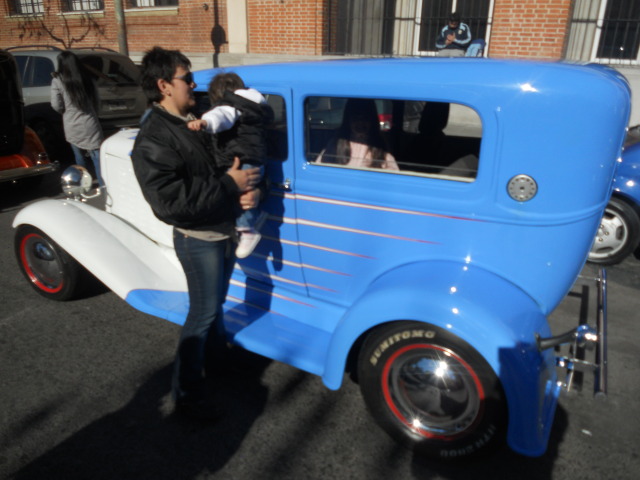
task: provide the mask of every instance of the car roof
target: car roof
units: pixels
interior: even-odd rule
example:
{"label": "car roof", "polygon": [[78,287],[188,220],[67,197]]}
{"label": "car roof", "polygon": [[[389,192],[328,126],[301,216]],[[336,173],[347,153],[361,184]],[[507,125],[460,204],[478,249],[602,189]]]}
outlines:
{"label": "car roof", "polygon": [[[24,47],[10,47],[6,50],[15,56],[38,56],[56,59],[63,50],[56,47],[51,47],[43,46],[38,48]],[[68,50],[79,56],[83,56],[90,55],[128,57],[116,51],[105,48],[83,48],[77,49],[73,48]]]}
{"label": "car roof", "polygon": [[205,91],[211,78],[221,71],[232,71],[238,73],[249,87],[254,85],[301,87],[305,89],[323,86],[345,90],[353,89],[365,95],[371,86],[373,90],[388,89],[391,85],[420,86],[458,88],[472,88],[478,91],[489,90],[515,93],[523,88],[538,88],[573,91],[576,79],[583,83],[601,83],[604,77],[611,83],[625,84],[625,80],[613,69],[601,66],[581,65],[559,62],[541,62],[471,58],[446,58],[428,57],[424,58],[386,58],[346,59],[237,66],[197,71],[195,77],[198,91]]}

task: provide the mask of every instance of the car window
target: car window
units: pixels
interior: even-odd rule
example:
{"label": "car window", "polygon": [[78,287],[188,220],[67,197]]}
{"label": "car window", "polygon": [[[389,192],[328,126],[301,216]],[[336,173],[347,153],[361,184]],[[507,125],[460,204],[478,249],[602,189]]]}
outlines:
{"label": "car window", "polygon": [[[281,161],[286,160],[288,153],[288,138],[286,108],[285,99],[280,95],[269,94],[262,92],[268,104],[272,108],[274,115],[274,120],[266,126],[267,148],[267,159]],[[194,114],[199,118],[207,111],[211,109],[211,105],[208,95],[203,92],[195,92],[196,105],[194,108]]]}
{"label": "car window", "polygon": [[18,69],[18,73],[21,80],[21,84],[26,87],[27,86],[31,86],[26,84],[25,71],[28,60],[29,57],[25,56],[16,56],[14,57],[17,63]]}
{"label": "car window", "polygon": [[286,106],[284,97],[272,94],[265,94],[266,101],[272,109],[274,114],[273,121],[268,125],[266,130],[267,138],[267,157],[272,160],[284,161],[288,156],[288,136],[287,125]]}
{"label": "car window", "polygon": [[48,58],[34,56],[36,57],[32,57],[33,73],[32,83],[31,86],[36,87],[50,86],[52,79],[52,73],[56,70],[52,60]]}
{"label": "car window", "polygon": [[305,105],[306,128],[305,135],[307,161],[315,165],[417,175],[467,182],[474,181],[478,171],[482,130],[481,120],[473,109],[459,104],[418,100],[398,100],[365,98],[321,97],[314,96],[306,98]]}
{"label": "car window", "polygon": [[104,56],[100,55],[82,55],[81,60],[96,81],[98,86],[118,84],[119,85],[135,85],[139,84],[140,76],[140,72],[133,62],[128,61],[128,59]]}

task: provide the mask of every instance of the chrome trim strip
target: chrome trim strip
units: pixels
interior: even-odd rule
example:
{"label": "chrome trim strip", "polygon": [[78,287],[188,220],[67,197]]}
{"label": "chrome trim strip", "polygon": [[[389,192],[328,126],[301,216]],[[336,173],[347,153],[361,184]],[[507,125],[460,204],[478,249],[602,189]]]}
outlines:
{"label": "chrome trim strip", "polygon": [[41,165],[37,165],[30,167],[21,167],[8,170],[4,170],[0,171],[0,182],[11,181],[16,181],[20,179],[41,175],[54,172],[58,170],[59,166],[60,165],[56,162]]}

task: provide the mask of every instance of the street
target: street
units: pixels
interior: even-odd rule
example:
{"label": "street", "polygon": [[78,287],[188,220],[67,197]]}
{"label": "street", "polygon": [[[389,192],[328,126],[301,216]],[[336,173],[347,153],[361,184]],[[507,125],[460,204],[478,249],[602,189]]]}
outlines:
{"label": "street", "polygon": [[[563,394],[558,408],[547,453],[539,458],[524,457],[503,448],[487,459],[463,463],[442,463],[418,458],[389,438],[370,418],[356,385],[347,378],[339,391],[326,390],[320,379],[285,365],[239,352],[236,357],[243,374],[224,375],[216,386],[217,397],[226,414],[217,424],[203,425],[170,416],[169,389],[173,357],[180,327],[137,311],[109,291],[97,288],[86,298],[64,303],[49,301],[34,292],[19,271],[14,254],[12,220],[21,207],[42,197],[58,195],[57,174],[34,190],[0,183],[0,479],[174,480],[181,479],[481,479],[631,480],[640,470],[640,359],[640,259],[632,256],[620,265],[609,268],[609,395],[605,401],[595,401],[589,391],[591,382],[586,380],[584,392]],[[570,296],[552,317],[554,335],[575,324],[576,299]]]}

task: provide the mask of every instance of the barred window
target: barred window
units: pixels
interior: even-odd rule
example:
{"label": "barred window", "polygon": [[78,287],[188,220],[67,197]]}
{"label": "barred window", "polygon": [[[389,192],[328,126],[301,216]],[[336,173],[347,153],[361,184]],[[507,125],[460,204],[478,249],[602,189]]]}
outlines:
{"label": "barred window", "polygon": [[132,8],[157,7],[170,6],[178,6],[178,0],[128,0],[129,7]]}
{"label": "barred window", "polygon": [[455,10],[459,13],[463,22],[469,26],[473,40],[487,40],[494,0],[345,0],[332,2],[326,14],[325,34],[327,41],[324,47],[325,53],[355,55],[379,55],[386,56],[432,54],[436,52],[435,41],[443,26],[447,24],[449,15]]}
{"label": "barred window", "polygon": [[70,12],[87,11],[103,10],[104,8],[103,0],[65,0],[64,11]]}
{"label": "barred window", "polygon": [[14,6],[16,14],[25,14],[44,13],[43,0],[15,0]]}
{"label": "barred window", "polygon": [[592,61],[603,63],[625,65],[640,65],[640,4],[635,0],[575,0],[568,38],[566,58],[573,60]]}

